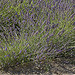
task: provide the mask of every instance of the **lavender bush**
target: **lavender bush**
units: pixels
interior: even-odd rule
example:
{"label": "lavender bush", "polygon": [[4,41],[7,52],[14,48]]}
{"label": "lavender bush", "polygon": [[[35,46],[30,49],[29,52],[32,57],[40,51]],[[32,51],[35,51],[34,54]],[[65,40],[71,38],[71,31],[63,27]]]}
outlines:
{"label": "lavender bush", "polygon": [[27,63],[33,61],[31,62],[38,63],[36,62],[41,63],[42,61],[46,61],[51,60],[56,57],[61,56],[68,57],[72,56],[71,57],[75,56],[75,36],[74,31],[75,33],[75,9],[74,0],[64,0],[66,1],[60,0],[26,0],[27,1],[19,0],[1,0],[0,3],[0,38],[1,39],[0,46],[0,65],[1,67],[12,66],[19,64]]}

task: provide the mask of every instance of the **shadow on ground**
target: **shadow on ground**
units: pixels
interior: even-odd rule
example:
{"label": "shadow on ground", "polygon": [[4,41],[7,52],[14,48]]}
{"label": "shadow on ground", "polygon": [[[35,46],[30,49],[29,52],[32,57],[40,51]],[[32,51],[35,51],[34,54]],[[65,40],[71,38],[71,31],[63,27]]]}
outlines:
{"label": "shadow on ground", "polygon": [[[38,64],[38,66],[35,64],[31,63],[27,64],[23,64],[23,66],[19,65],[14,67],[6,68],[5,67],[4,71],[2,71],[0,75],[2,75],[3,72],[3,74],[12,75],[41,75],[39,74],[44,75],[49,75],[53,74],[51,75],[56,74],[60,74],[58,75],[65,74],[75,74],[75,62],[74,58],[67,58],[67,59],[63,57],[64,58],[57,58],[50,62],[45,62],[41,64]],[[47,69],[48,71],[47,73],[45,68],[46,66],[49,68]],[[46,65],[46,63],[47,63],[47,64]]]}

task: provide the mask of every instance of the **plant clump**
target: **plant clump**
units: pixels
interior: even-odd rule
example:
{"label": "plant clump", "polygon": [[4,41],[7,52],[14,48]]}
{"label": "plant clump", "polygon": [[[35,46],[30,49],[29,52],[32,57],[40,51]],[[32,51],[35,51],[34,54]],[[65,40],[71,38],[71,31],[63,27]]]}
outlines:
{"label": "plant clump", "polygon": [[61,0],[27,0],[28,1],[23,0],[19,1],[20,0],[1,0],[0,5],[1,10],[0,13],[0,18],[1,16],[0,23],[0,40],[1,38],[0,47],[0,65],[1,67],[14,66],[20,64],[31,62],[40,63],[41,65],[43,61],[46,61],[54,59],[57,57],[74,57],[75,51],[75,40],[74,35],[75,37],[74,31],[75,33],[75,26],[74,28],[75,22],[75,17],[74,19],[75,14],[74,7],[74,3],[70,1],[64,0],[65,1]]}

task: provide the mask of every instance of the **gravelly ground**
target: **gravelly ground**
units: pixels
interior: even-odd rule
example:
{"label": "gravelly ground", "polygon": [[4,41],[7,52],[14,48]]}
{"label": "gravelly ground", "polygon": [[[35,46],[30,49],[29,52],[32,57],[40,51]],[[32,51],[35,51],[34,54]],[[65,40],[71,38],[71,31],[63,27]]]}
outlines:
{"label": "gravelly ground", "polygon": [[[0,71],[0,75],[75,75],[75,62],[74,58],[67,58],[69,59],[62,58],[58,58],[52,61],[53,62],[48,62],[49,69],[47,73],[43,68],[45,67],[42,67],[42,69],[37,67],[35,69],[35,65],[33,63],[32,65],[28,64],[26,68],[25,65],[25,64],[22,66],[18,66],[14,68],[5,69],[5,71]],[[42,65],[40,66],[43,66],[43,62]],[[68,61],[68,62],[67,63],[67,61]],[[71,62],[72,62],[72,63],[71,64]]]}

